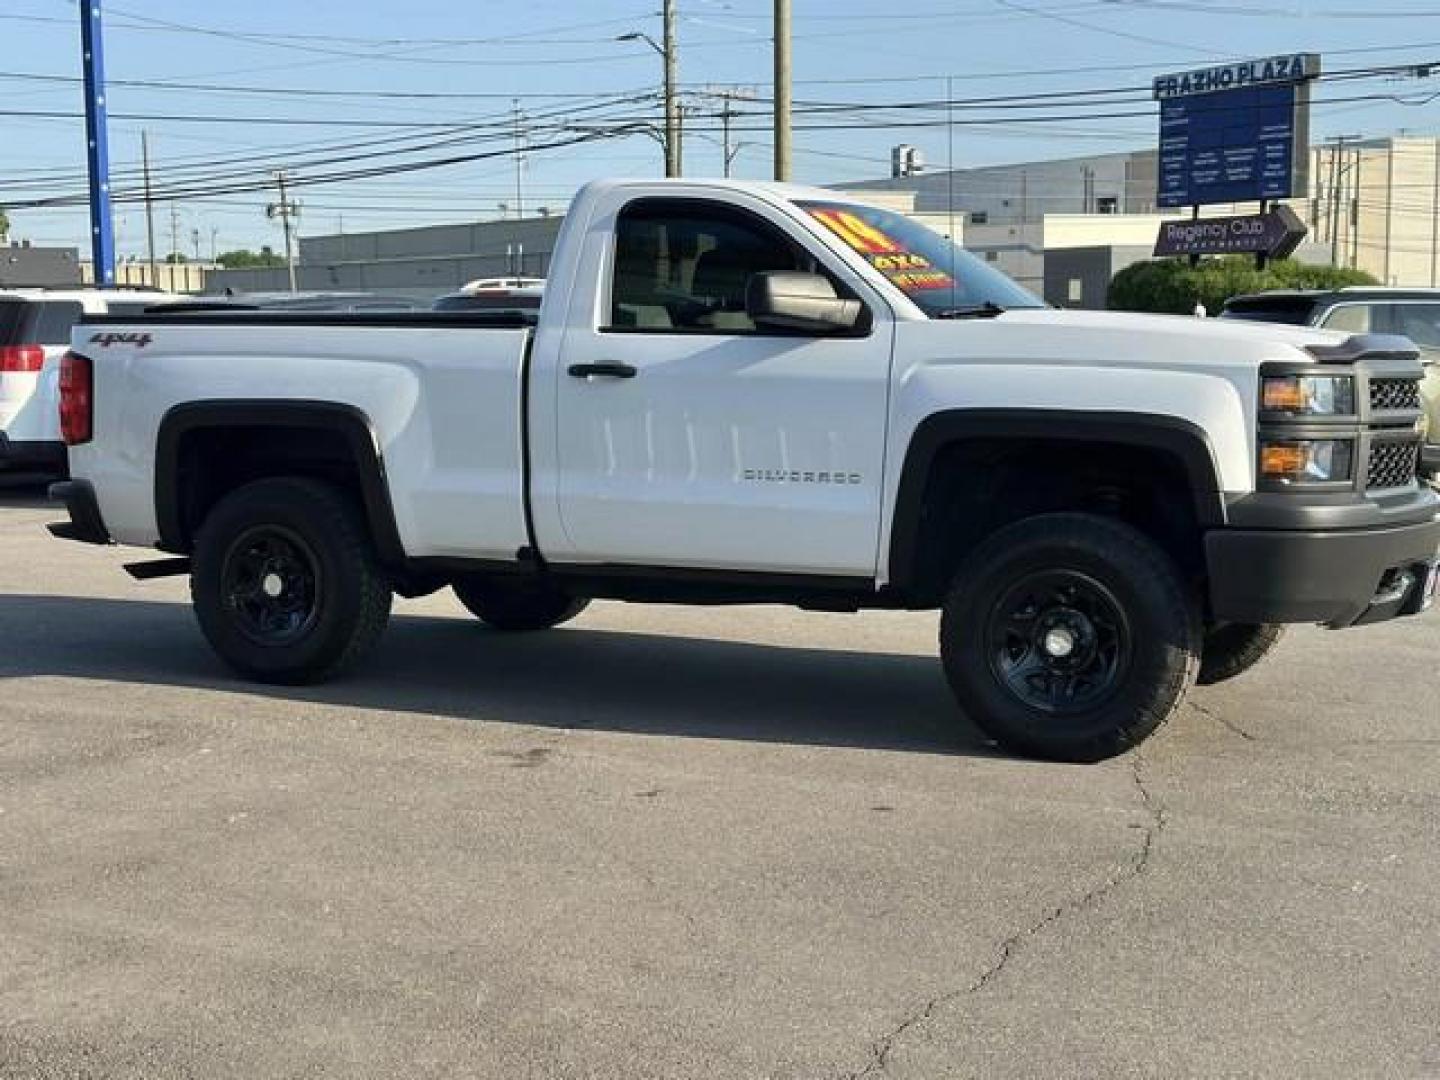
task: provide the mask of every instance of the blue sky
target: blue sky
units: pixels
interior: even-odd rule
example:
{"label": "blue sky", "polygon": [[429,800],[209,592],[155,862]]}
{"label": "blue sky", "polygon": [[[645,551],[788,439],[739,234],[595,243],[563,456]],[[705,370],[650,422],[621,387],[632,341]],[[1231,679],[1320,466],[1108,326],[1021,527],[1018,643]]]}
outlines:
{"label": "blue sky", "polygon": [[[599,175],[658,175],[661,147],[644,129],[657,122],[660,59],[645,43],[614,40],[632,29],[660,38],[659,0],[355,3],[260,0],[228,5],[160,0],[105,1],[111,112],[151,118],[111,120],[117,189],[138,164],[140,129],[149,129],[156,182],[178,188],[173,204],[185,252],[198,231],[203,251],[281,242],[263,210],[274,193],[213,190],[258,182],[269,168],[288,164],[301,179],[406,161],[492,154],[442,168],[302,187],[302,232],[325,233],[496,217],[515,201],[513,96],[519,100],[521,130],[532,143],[566,143],[580,125],[606,138],[527,154],[522,179],[522,204],[560,208],[577,185]],[[1006,113],[995,103],[956,109],[953,138],[959,166],[1150,146],[1157,126],[1142,88],[1153,74],[1299,49],[1324,53],[1327,70],[1440,60],[1440,6],[1415,0],[1212,0],[916,0],[909,6],[866,0],[795,0],[796,179],[819,183],[886,175],[891,144],[912,142],[938,167],[950,154],[943,106],[948,75],[955,99],[1113,88],[1118,94],[1078,106]],[[18,115],[80,109],[78,17],[72,0],[5,0],[0,12],[0,204],[83,189],[83,124],[67,116]],[[769,178],[770,0],[680,0],[680,78],[694,109],[685,146],[687,174],[721,172],[717,89],[736,86],[756,98],[736,102],[737,176]],[[1440,132],[1439,68],[1431,78],[1327,84],[1318,89],[1314,136]],[[84,209],[12,209],[12,233],[42,243],[82,244],[87,233]],[[143,213],[134,204],[116,210],[120,252],[144,251]],[[158,207],[159,248],[168,251],[172,201]],[[402,158],[380,154],[435,143]],[[126,85],[135,82],[183,83],[185,88]],[[1031,115],[1031,123],[1004,122],[1007,115]]]}

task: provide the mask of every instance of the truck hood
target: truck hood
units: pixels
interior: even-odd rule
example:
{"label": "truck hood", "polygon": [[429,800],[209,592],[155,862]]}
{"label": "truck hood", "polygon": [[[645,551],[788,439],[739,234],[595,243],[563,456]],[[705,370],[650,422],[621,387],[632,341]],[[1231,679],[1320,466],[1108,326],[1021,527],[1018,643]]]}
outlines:
{"label": "truck hood", "polygon": [[1098,334],[1123,334],[1136,338],[1146,338],[1157,344],[1167,338],[1192,346],[1199,340],[1222,347],[1228,345],[1258,347],[1287,345],[1303,349],[1310,345],[1336,345],[1346,340],[1350,334],[1302,326],[1235,319],[1197,318],[1192,316],[1082,311],[1037,308],[1010,310],[998,318],[1008,324],[1024,324],[1061,330],[1088,331]]}
{"label": "truck hood", "polygon": [[1164,315],[1036,309],[1012,309],[989,319],[907,321],[897,325],[896,353],[910,364],[931,365],[972,364],[981,359],[994,366],[1023,365],[1105,369],[1132,368],[1225,374],[1238,386],[1250,386],[1255,371],[1268,362],[1297,363],[1318,362],[1306,347],[1342,345],[1354,335],[1292,325]]}

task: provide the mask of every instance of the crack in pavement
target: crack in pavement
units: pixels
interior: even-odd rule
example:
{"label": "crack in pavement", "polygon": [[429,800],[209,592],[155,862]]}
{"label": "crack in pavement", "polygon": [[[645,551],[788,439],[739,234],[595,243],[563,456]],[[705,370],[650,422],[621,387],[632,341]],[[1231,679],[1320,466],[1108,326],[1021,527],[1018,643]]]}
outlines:
{"label": "crack in pavement", "polygon": [[1222,715],[1190,700],[1186,704],[1201,715],[1216,722],[1244,740],[1252,742],[1260,742],[1259,737]]}
{"label": "crack in pavement", "polygon": [[1097,906],[1116,890],[1145,872],[1167,820],[1166,808],[1152,795],[1144,779],[1144,759],[1137,750],[1132,760],[1131,776],[1146,818],[1137,826],[1145,832],[1131,859],[1081,895],[1051,908],[1038,919],[1001,941],[991,964],[966,986],[933,997],[878,1039],[872,1043],[870,1060],[861,1070],[844,1074],[844,1080],[862,1080],[882,1074],[887,1069],[895,1044],[913,1029],[930,1021],[942,1007],[982,991],[998,978],[1026,942],[1072,916]]}

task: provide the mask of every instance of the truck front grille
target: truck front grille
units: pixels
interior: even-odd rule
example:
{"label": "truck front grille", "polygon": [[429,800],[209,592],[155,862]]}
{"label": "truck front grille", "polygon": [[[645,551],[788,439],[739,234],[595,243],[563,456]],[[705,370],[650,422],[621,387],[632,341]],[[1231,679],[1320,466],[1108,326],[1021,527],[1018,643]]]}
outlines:
{"label": "truck front grille", "polygon": [[1367,475],[1367,489],[1373,490],[1405,486],[1413,482],[1417,474],[1419,442],[1415,440],[1377,440],[1371,444]]}
{"label": "truck front grille", "polygon": [[1377,378],[1370,381],[1370,403],[1372,411],[1416,410],[1421,408],[1419,385],[1417,380],[1406,378]]}

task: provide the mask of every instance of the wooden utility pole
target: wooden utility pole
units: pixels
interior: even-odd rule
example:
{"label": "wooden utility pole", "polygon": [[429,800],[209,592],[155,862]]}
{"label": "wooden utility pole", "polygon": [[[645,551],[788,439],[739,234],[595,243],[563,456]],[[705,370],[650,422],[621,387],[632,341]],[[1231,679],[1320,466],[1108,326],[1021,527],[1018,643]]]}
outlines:
{"label": "wooden utility pole", "polygon": [[297,283],[293,239],[292,218],[298,214],[299,206],[289,201],[287,191],[287,175],[283,169],[276,173],[279,196],[279,202],[271,204],[267,207],[267,216],[273,219],[278,217],[281,221],[284,236],[285,258],[288,274],[289,288],[292,293],[297,292]]}
{"label": "wooden utility pole", "polygon": [[1342,179],[1342,158],[1346,137],[1338,136],[1331,145],[1330,178],[1330,225],[1332,256],[1332,266],[1340,266],[1341,183]]}
{"label": "wooden utility pole", "polygon": [[517,220],[523,217],[523,173],[525,162],[524,148],[525,144],[522,115],[518,99],[512,99],[514,122],[515,164],[515,215]]}
{"label": "wooden utility pole", "polygon": [[663,9],[662,54],[664,69],[665,159],[667,177],[678,177],[682,175],[682,153],[677,90],[678,49],[676,33],[676,0],[664,0]]}
{"label": "wooden utility pole", "polygon": [[148,131],[142,129],[142,162],[146,226],[147,230],[147,254],[150,271],[149,278],[151,286],[158,287],[159,281],[155,244],[155,233],[148,138]]}
{"label": "wooden utility pole", "polygon": [[774,0],[774,137],[774,180],[785,182],[792,177],[791,67],[791,0]]}

